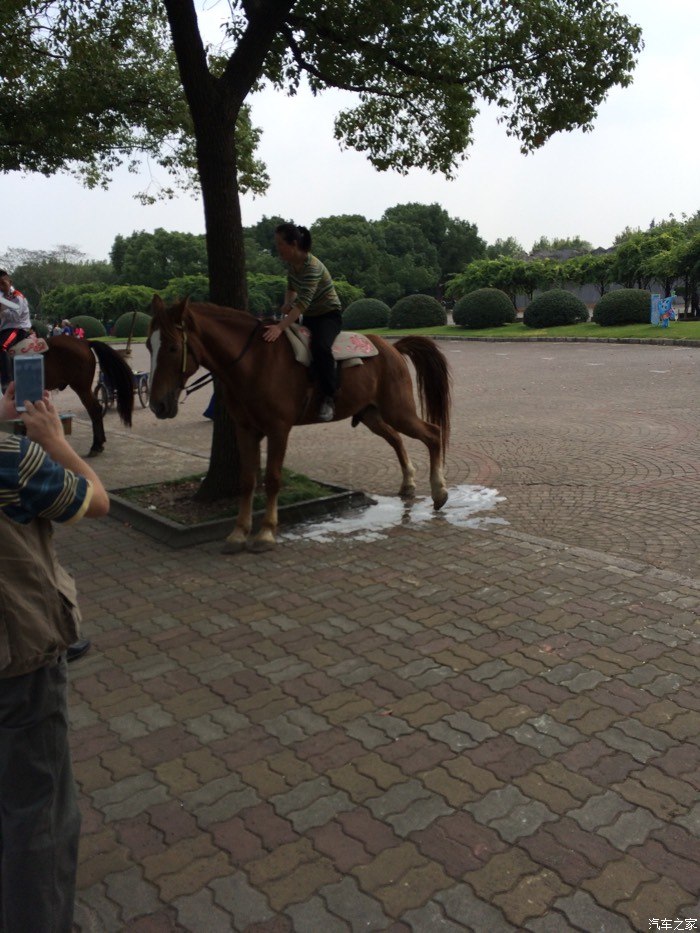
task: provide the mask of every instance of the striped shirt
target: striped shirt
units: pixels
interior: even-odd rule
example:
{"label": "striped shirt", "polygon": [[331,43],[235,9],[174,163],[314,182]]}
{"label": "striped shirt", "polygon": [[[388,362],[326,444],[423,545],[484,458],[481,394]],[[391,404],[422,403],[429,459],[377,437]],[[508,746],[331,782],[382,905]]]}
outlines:
{"label": "striped shirt", "polygon": [[341,311],[342,307],[330,274],[324,264],[312,254],[309,254],[301,270],[297,271],[288,264],[288,290],[297,294],[292,304],[301,310],[302,315],[315,316],[334,311]]}
{"label": "striped shirt", "polygon": [[0,511],[11,520],[25,525],[37,517],[65,523],[80,519],[87,509],[92,495],[92,487],[86,478],[76,474],[53,461],[40,446],[24,437],[10,436],[0,441]]}

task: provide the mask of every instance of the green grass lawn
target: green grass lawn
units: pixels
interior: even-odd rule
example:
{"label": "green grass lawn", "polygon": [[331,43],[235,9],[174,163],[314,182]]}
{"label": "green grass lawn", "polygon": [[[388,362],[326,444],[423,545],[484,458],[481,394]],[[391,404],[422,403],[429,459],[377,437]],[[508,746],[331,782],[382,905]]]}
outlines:
{"label": "green grass lawn", "polygon": [[430,336],[443,336],[458,337],[466,339],[478,337],[491,337],[510,340],[515,340],[530,337],[579,337],[604,339],[611,338],[680,340],[691,339],[700,341],[700,321],[671,322],[668,328],[646,324],[635,324],[607,327],[602,327],[592,322],[541,329],[528,328],[519,322],[499,327],[475,330],[449,325],[435,327],[419,328],[410,331],[385,328],[370,329],[364,332],[384,336],[399,337],[412,333]]}
{"label": "green grass lawn", "polygon": [[[399,330],[387,328],[368,329],[362,332],[383,336],[396,337],[405,336],[410,333],[428,336],[444,336],[464,338],[491,337],[509,340],[515,340],[530,337],[582,337],[603,339],[614,338],[680,340],[700,340],[700,321],[673,321],[668,328],[646,324],[635,324],[607,327],[601,327],[593,322],[542,329],[527,328],[520,322],[500,327],[472,330],[451,325],[417,328],[413,330]],[[104,342],[124,344],[125,338],[101,338]],[[132,344],[145,343],[145,338],[132,337]]]}

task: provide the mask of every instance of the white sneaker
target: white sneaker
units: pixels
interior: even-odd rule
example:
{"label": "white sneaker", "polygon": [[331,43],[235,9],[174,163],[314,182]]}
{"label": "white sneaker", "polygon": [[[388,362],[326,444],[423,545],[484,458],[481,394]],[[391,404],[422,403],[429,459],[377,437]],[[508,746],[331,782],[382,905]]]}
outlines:
{"label": "white sneaker", "polygon": [[325,397],[319,409],[318,419],[322,422],[329,422],[333,420],[335,414],[333,398],[329,397]]}

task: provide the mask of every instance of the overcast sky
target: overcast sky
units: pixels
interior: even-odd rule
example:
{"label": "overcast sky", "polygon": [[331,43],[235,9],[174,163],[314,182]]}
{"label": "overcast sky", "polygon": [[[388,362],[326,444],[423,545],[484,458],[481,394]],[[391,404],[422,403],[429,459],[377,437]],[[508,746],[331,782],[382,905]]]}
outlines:
{"label": "overcast sky", "polygon": [[[344,98],[335,91],[314,99],[306,92],[292,99],[269,91],[252,98],[254,124],[264,129],[259,155],[267,164],[272,184],[264,198],[243,197],[243,222],[249,226],[265,216],[279,215],[309,227],[320,217],[354,212],[374,221],[388,208],[403,202],[438,203],[453,217],[473,222],[486,242],[513,236],[528,250],[541,235],[552,237],[579,235],[596,246],[608,246],[625,226],[646,228],[651,220],[700,210],[700,131],[697,118],[700,21],[700,0],[618,0],[619,9],[642,27],[645,45],[631,87],[613,89],[600,111],[592,133],[559,134],[533,155],[523,156],[490,112],[483,113],[476,122],[475,143],[453,182],[420,170],[405,176],[376,172],[361,154],[340,150],[332,135],[333,118]],[[148,178],[119,173],[108,191],[87,191],[69,177],[0,175],[0,198],[4,206],[0,248],[51,249],[60,244],[72,245],[93,259],[107,259],[115,235],[158,228],[203,233],[202,202],[187,196],[145,208],[132,199],[135,191],[148,185]],[[218,8],[214,0],[207,0],[212,16]]]}

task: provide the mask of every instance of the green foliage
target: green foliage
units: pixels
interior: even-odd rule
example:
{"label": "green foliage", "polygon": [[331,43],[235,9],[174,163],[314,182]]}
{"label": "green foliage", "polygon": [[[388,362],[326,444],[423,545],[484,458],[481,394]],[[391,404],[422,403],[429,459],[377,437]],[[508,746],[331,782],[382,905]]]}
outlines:
{"label": "green foliage", "polygon": [[93,300],[97,294],[109,288],[103,283],[91,282],[83,284],[77,284],[59,285],[47,292],[42,301],[42,310],[43,316],[53,321],[69,318],[75,314],[88,314],[94,317],[101,317],[95,313]]}
{"label": "green foliage", "polygon": [[524,294],[531,298],[535,290],[549,288],[558,283],[561,277],[561,265],[549,259],[521,260],[506,256],[491,260],[478,260],[470,264],[464,272],[453,277],[448,283],[446,290],[447,297],[458,299],[479,288],[496,288],[505,292],[515,304],[517,294]]}
{"label": "green foliage", "polygon": [[87,315],[75,315],[69,319],[74,328],[81,327],[85,330],[85,339],[94,339],[106,336],[106,332],[102,323],[94,317]]}
{"label": "green foliage", "polygon": [[113,336],[124,339],[128,339],[130,332],[133,337],[143,337],[147,336],[151,318],[149,314],[137,311],[134,319],[134,312],[122,314],[115,322],[113,330]]}
{"label": "green foliage", "polygon": [[209,281],[208,276],[201,274],[185,275],[171,279],[160,293],[163,300],[166,304],[172,304],[183,298],[189,297],[192,301],[203,302],[209,301]]}
{"label": "green foliage", "polygon": [[282,275],[275,275],[259,273],[248,275],[248,310],[258,317],[269,317],[279,310],[283,302],[286,286],[286,277]]}
{"label": "green foliage", "polygon": [[365,298],[354,301],[345,309],[343,317],[343,328],[355,330],[383,327],[388,325],[390,310],[389,306],[383,302],[372,298]]}
{"label": "green foliage", "polygon": [[363,297],[363,290],[351,284],[342,277],[338,277],[334,279],[334,285],[343,309],[347,308],[351,303],[360,299]]}
{"label": "green foliage", "polygon": [[69,319],[76,313],[87,314],[102,321],[112,319],[123,312],[136,310],[145,311],[149,308],[153,293],[152,289],[139,286],[113,286],[96,283],[88,283],[84,285],[59,286],[47,294],[44,300],[44,315],[52,320]]}
{"label": "green foliage", "polygon": [[453,310],[453,321],[456,325],[472,329],[501,326],[515,321],[516,317],[515,308],[510,298],[501,290],[490,288],[485,288],[473,291],[459,300]]}
{"label": "green foliage", "polygon": [[532,246],[531,253],[542,252],[554,252],[564,250],[576,250],[583,253],[592,251],[592,245],[589,241],[582,239],[579,235],[570,237],[549,238],[545,236],[540,237]]}
{"label": "green foliage", "polygon": [[485,258],[490,259],[496,259],[502,257],[510,257],[516,259],[525,259],[527,254],[523,247],[513,236],[504,239],[498,238],[494,243],[487,246],[485,252]]}
{"label": "green foliage", "polygon": [[422,327],[446,325],[447,315],[443,306],[432,296],[417,294],[406,296],[397,301],[391,309],[389,317],[389,327],[399,329],[409,329]]}
{"label": "green foliage", "polygon": [[608,293],[602,296],[595,306],[592,321],[604,327],[616,325],[639,323],[648,323],[651,315],[651,293],[645,290],[623,288]]}
{"label": "green foliage", "polygon": [[119,282],[145,286],[157,290],[164,289],[169,280],[187,275],[207,275],[207,260],[206,241],[203,235],[167,231],[160,227],[152,233],[137,231],[126,237],[116,236],[110,255]]}
{"label": "green foliage", "polygon": [[33,319],[32,324],[37,335],[38,336],[45,339],[50,336],[50,323],[40,319]]}
{"label": "green foliage", "polygon": [[560,289],[552,289],[539,295],[526,307],[523,317],[523,322],[525,326],[533,328],[546,328],[572,324],[588,321],[588,310],[583,302],[570,292]]}

